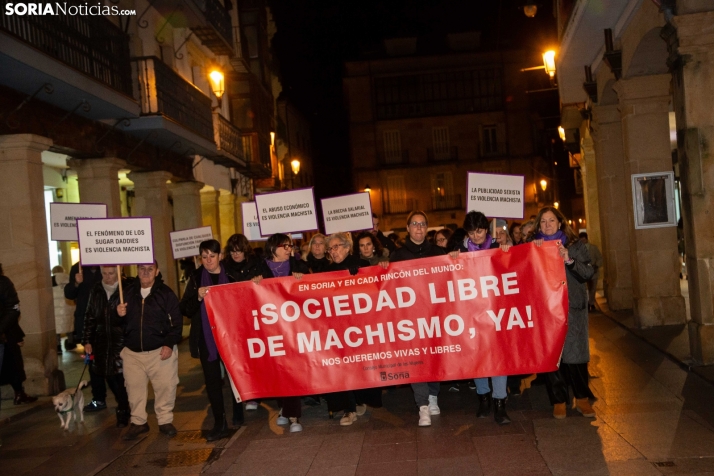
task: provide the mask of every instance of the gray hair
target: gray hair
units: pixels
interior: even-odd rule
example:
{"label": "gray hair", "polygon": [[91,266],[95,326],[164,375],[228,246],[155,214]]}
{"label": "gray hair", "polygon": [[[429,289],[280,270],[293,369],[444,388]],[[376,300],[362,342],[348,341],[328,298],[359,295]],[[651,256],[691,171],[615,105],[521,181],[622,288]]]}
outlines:
{"label": "gray hair", "polygon": [[334,240],[340,241],[340,244],[347,247],[350,253],[352,252],[353,244],[351,240],[346,233],[342,232],[338,232],[330,235],[326,240],[327,245],[329,250],[330,243]]}
{"label": "gray hair", "polygon": [[320,233],[316,233],[316,234],[312,236],[309,242],[309,244],[310,250],[311,250],[313,243],[316,238],[322,238],[325,240],[325,244],[327,244],[327,240],[326,236]]}

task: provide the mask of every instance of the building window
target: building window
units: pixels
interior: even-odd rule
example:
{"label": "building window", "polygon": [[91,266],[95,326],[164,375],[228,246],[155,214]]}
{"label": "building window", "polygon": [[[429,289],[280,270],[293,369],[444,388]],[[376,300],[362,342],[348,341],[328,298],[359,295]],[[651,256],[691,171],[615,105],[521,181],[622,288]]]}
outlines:
{"label": "building window", "polygon": [[486,125],[482,127],[482,152],[484,156],[491,155],[496,155],[499,153],[498,146],[498,140],[497,125]]}
{"label": "building window", "polygon": [[385,202],[384,206],[386,213],[408,213],[414,208],[412,200],[407,200],[404,176],[398,175],[400,176],[387,176],[387,182]]}
{"label": "building window", "polygon": [[432,130],[433,156],[435,160],[449,160],[450,156],[450,152],[449,131],[448,127],[434,127]]}
{"label": "building window", "polygon": [[461,194],[454,194],[452,172],[435,173],[431,178],[432,188],[432,210],[443,210],[457,208],[461,207]]}
{"label": "building window", "polygon": [[401,138],[399,130],[391,130],[387,131],[384,131],[383,135],[384,143],[384,161],[388,164],[397,164],[402,162]]}
{"label": "building window", "polygon": [[464,114],[502,109],[501,68],[485,68],[471,71],[453,71],[375,78],[374,83],[375,99],[378,119],[386,119],[438,115]]}

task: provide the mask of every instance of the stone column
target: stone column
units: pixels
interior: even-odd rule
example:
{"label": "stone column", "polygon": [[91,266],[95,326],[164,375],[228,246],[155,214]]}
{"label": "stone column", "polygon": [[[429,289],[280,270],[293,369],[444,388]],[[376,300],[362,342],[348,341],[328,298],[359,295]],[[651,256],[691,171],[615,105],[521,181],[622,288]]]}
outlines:
{"label": "stone column", "polygon": [[221,190],[219,200],[220,222],[220,234],[223,240],[222,245],[231,236],[236,233],[237,226],[236,217],[237,219],[236,200],[236,196],[229,192]]}
{"label": "stone column", "polygon": [[672,24],[663,29],[669,45],[670,61],[673,66],[672,83],[674,109],[676,116],[678,143],[678,157],[681,173],[682,201],[686,259],[689,281],[689,298],[691,314],[689,325],[690,348],[693,359],[699,363],[714,364],[714,238],[711,212],[714,208],[714,156],[712,149],[714,142],[714,63],[714,11],[673,17]]}
{"label": "stone column", "polygon": [[605,264],[603,276],[604,292],[610,309],[615,310],[631,309],[633,307],[629,236],[630,232],[628,220],[631,220],[622,206],[629,199],[626,195],[621,121],[617,105],[593,106],[593,119],[591,123],[594,130],[592,135],[596,162],[596,173],[598,184],[599,220],[601,227],[602,252]]}
{"label": "stone column", "polygon": [[200,191],[203,186],[202,182],[187,181],[173,183],[168,186],[173,200],[173,208],[174,226],[176,230],[180,230],[203,227],[202,216],[201,196]]}
{"label": "stone column", "polygon": [[69,159],[68,164],[77,172],[80,201],[86,203],[105,203],[107,207],[107,217],[121,217],[121,198],[118,174],[119,170],[126,168],[126,162],[116,158],[103,158],[99,159]]}
{"label": "stone column", "polygon": [[[684,299],[681,294],[679,277],[680,271],[676,227],[641,229],[634,229],[631,174],[672,171],[669,132],[670,74],[637,77],[618,81],[614,87],[620,102],[623,141],[627,220],[630,231],[630,251],[633,281],[634,312],[636,325],[641,328],[671,324],[682,324],[686,322],[686,311]],[[621,210],[626,210],[620,203]]]}
{"label": "stone column", "polygon": [[0,259],[5,275],[14,283],[21,305],[21,325],[26,335],[22,350],[27,379],[24,385],[28,394],[47,395],[56,393],[63,378],[57,362],[53,298],[51,279],[43,188],[42,152],[48,150],[52,143],[50,139],[30,134],[0,135],[0,176],[3,182],[0,191]]}
{"label": "stone column", "polygon": [[[584,200],[586,219],[586,227],[588,235],[588,241],[602,252],[603,250],[600,228],[599,201],[598,194],[598,180],[596,168],[596,159],[593,144],[593,140],[586,126],[581,134],[581,169],[584,188]],[[604,270],[600,269],[597,288],[602,289]]]}
{"label": "stone column", "polygon": [[152,172],[132,172],[129,177],[134,183],[134,189],[135,195],[132,216],[152,217],[153,240],[155,253],[164,282],[178,294],[177,272],[171,249],[169,232],[173,231],[171,206],[168,200],[168,186],[167,182],[171,177],[170,172],[160,171]]}
{"label": "stone column", "polygon": [[205,189],[201,191],[201,205],[203,226],[211,226],[214,238],[220,242],[221,242],[220,214],[219,201],[220,192],[214,189],[206,190]]}

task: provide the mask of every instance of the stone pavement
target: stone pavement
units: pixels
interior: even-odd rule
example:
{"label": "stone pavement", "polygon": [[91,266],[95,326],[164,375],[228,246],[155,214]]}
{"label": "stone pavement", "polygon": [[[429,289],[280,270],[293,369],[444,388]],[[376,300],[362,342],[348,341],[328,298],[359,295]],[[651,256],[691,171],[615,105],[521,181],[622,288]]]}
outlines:
{"label": "stone pavement", "polygon": [[[175,420],[179,433],[172,441],[159,434],[151,417],[152,432],[139,442],[122,442],[110,411],[87,414],[84,426],[64,433],[51,409],[43,406],[29,415],[0,426],[0,466],[2,474],[21,474],[178,475],[208,474],[265,475],[494,475],[635,475],[714,474],[714,387],[699,376],[686,370],[658,350],[602,314],[591,313],[591,386],[598,399],[594,406],[599,417],[588,420],[570,409],[566,420],[553,420],[544,386],[534,386],[507,402],[512,424],[501,428],[490,419],[475,419],[476,393],[463,384],[458,392],[448,392],[449,385],[443,384],[439,401],[443,414],[434,417],[431,428],[417,428],[411,390],[407,387],[388,390],[384,396],[385,408],[371,410],[350,427],[340,427],[337,420],[328,420],[325,407],[304,407],[303,433],[291,434],[274,423],[277,416],[274,400],[263,401],[257,412],[246,413],[246,425],[228,438],[214,444],[206,443],[200,432],[211,427],[212,419],[206,416],[207,402],[202,390],[202,378],[199,362],[190,358],[183,344],[180,359],[181,380]],[[77,380],[67,377],[68,386]]]}

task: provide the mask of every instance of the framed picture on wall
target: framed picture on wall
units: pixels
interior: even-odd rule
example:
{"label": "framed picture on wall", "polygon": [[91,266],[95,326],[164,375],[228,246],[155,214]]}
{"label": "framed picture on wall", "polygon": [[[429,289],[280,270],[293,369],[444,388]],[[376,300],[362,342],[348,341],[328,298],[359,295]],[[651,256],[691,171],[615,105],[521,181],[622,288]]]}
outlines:
{"label": "framed picture on wall", "polygon": [[674,173],[670,172],[635,174],[631,175],[634,212],[635,229],[641,229],[677,226],[675,210],[674,181]]}

